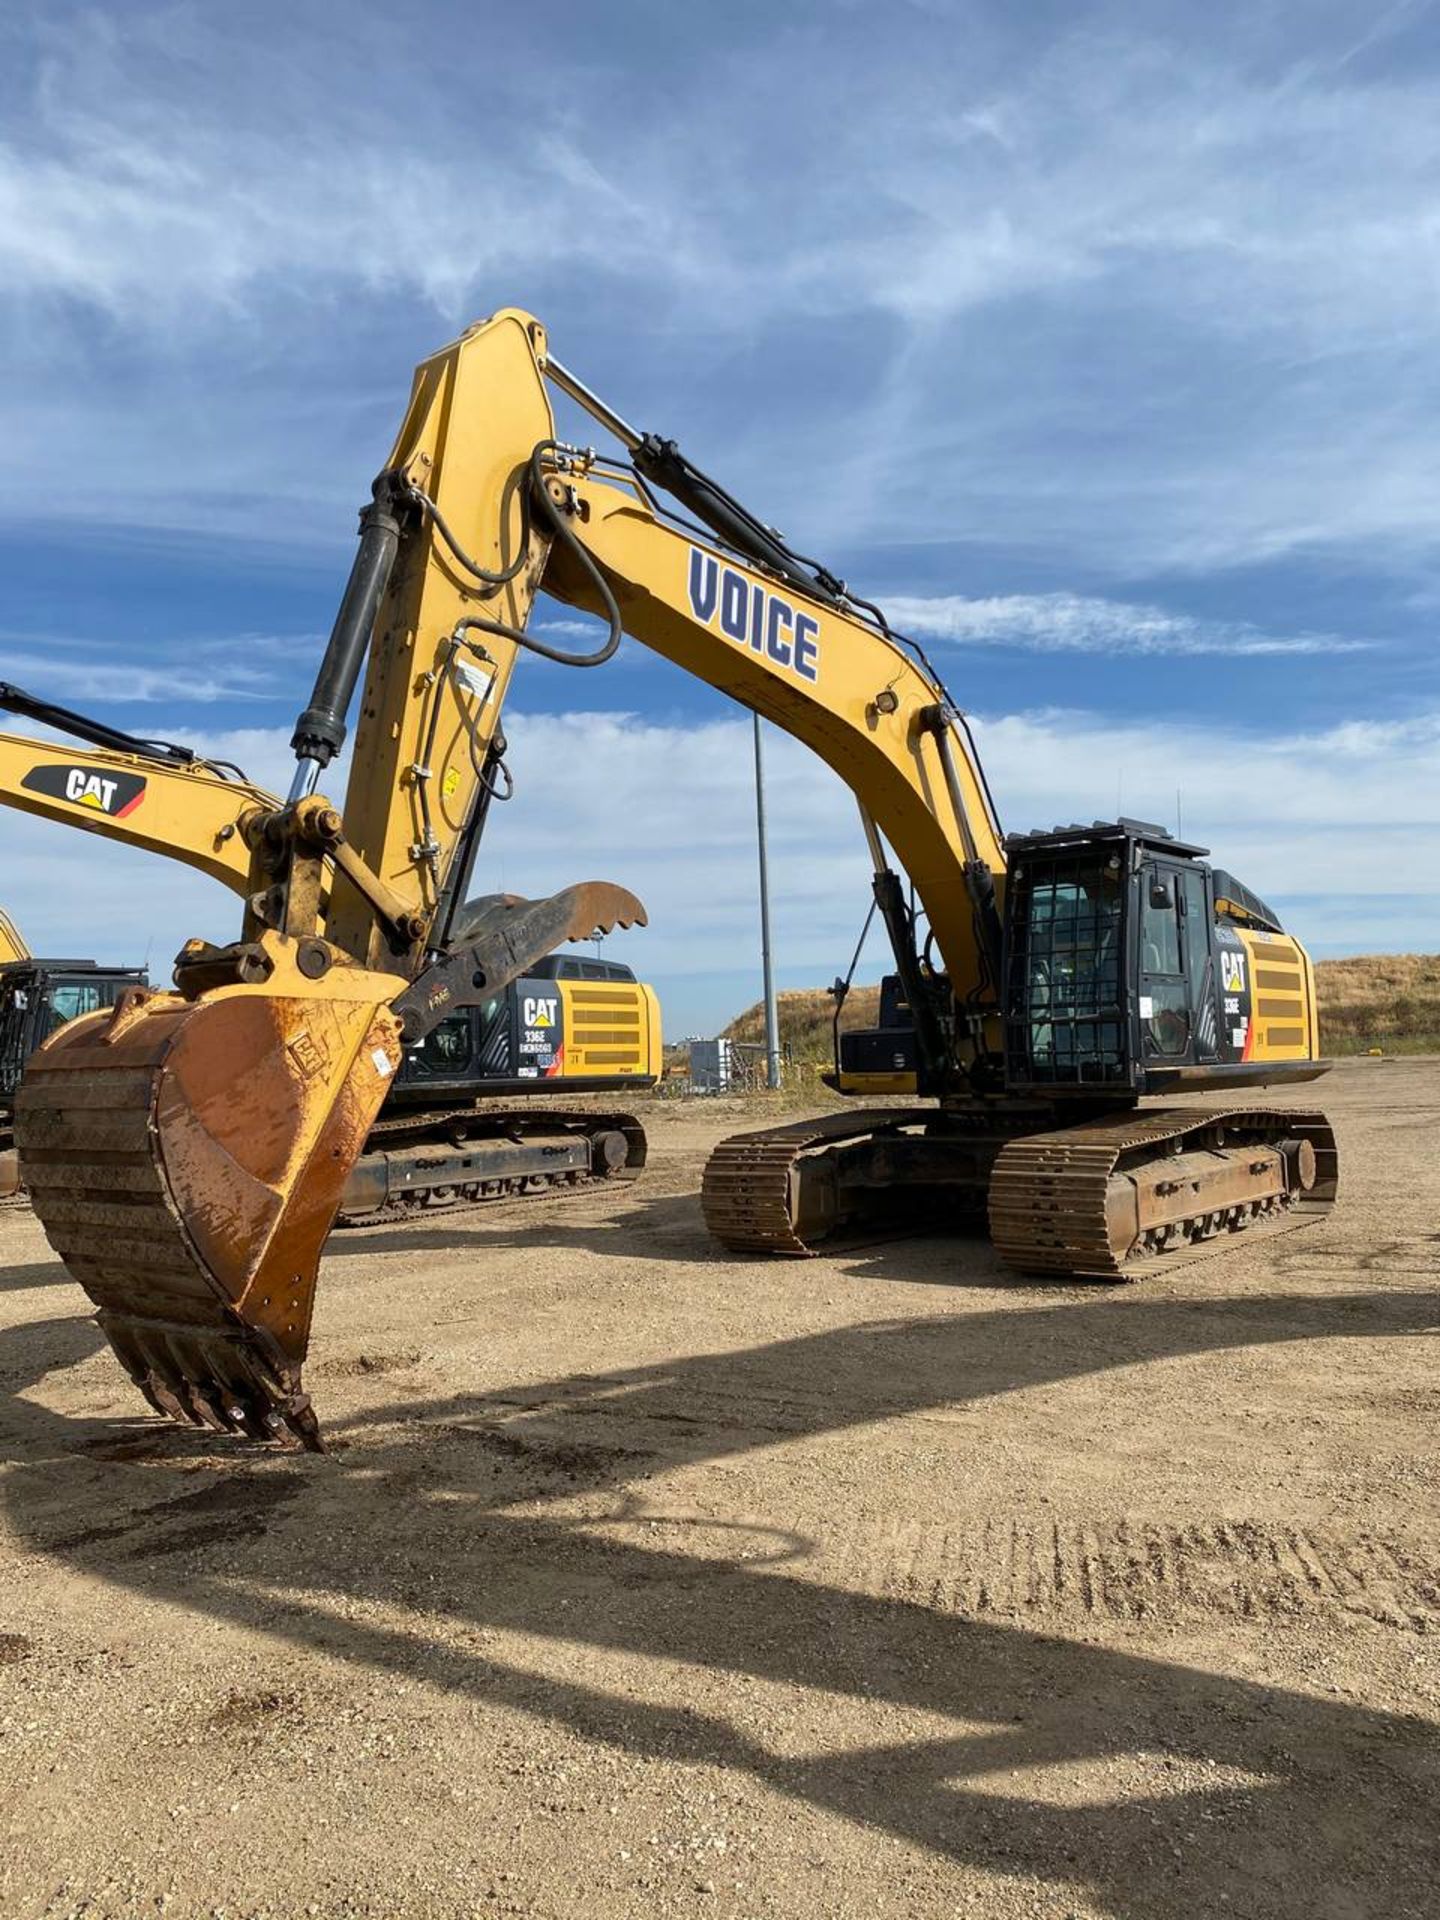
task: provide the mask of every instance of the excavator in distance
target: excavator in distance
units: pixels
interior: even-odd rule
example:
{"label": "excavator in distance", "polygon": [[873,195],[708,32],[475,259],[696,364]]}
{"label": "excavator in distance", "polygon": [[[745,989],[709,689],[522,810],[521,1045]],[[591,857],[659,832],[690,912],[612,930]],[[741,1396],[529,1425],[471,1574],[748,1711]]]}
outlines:
{"label": "excavator in distance", "polygon": [[[1256,897],[1160,830],[1127,820],[1004,839],[965,716],[922,651],[826,568],[798,553],[665,439],[635,431],[554,357],[538,320],[507,308],[421,363],[396,443],[362,512],[359,548],[312,694],[292,736],[298,771],[283,806],[245,810],[246,911],[238,942],[183,950],[172,995],[131,995],[111,1013],[67,1026],[32,1059],[17,1101],[17,1137],[41,1220],[131,1376],[154,1408],[191,1421],[320,1446],[319,1425],[301,1383],[320,1247],[404,1045],[516,976],[561,938],[641,915],[633,895],[598,881],[539,902],[495,902],[457,919],[449,884],[507,681],[522,650],[571,667],[601,667],[627,634],[808,744],[854,793],[911,1025],[917,1106],[868,1109],[737,1135],[714,1151],[701,1194],[709,1229],[732,1249],[804,1254],[836,1228],[883,1226],[899,1208],[944,1220],[986,1211],[1000,1257],[1020,1271],[1133,1279],[1215,1247],[1304,1224],[1329,1210],[1338,1180],[1333,1136],[1322,1113],[1257,1102],[1256,1089],[1321,1074],[1309,959]],[[529,629],[539,590],[604,622],[605,640],[588,652],[563,652]],[[551,389],[585,409],[620,445],[615,456],[557,438]],[[317,791],[342,744],[357,687],[358,723],[344,808]],[[1212,1107],[1141,1105],[1145,1096],[1206,1089],[1229,1096]]]}
{"label": "excavator in distance", "polygon": [[[408,1047],[344,1194],[338,1223],[357,1226],[422,1207],[451,1209],[603,1179],[634,1179],[644,1169],[647,1147],[643,1127],[632,1113],[555,1105],[555,1096],[635,1093],[656,1083],[663,1053],[657,996],[622,963],[548,953],[476,1004],[456,1009]],[[101,721],[0,682],[0,710],[21,714],[84,742],[86,749],[0,732],[0,805],[191,865],[243,895],[251,878],[245,826],[281,804],[233,767],[203,759],[192,749],[126,734]],[[22,1183],[13,1143],[13,1102],[25,1062],[64,1021],[113,1006],[127,990],[150,985],[144,969],[101,967],[91,960],[35,961],[10,917],[0,910],[0,1199],[15,1197]],[[454,886],[467,885],[493,801],[514,791],[499,724],[487,729],[487,744],[464,833],[464,872],[454,871]]]}
{"label": "excavator in distance", "polygon": [[18,1165],[13,1146],[13,1099],[27,1058],[63,1021],[113,1005],[127,988],[148,983],[144,969],[100,967],[90,959],[36,959],[11,916],[0,907],[0,1201],[12,1200],[19,1191]]}
{"label": "excavator in distance", "polygon": [[[643,1170],[648,1149],[642,1125],[631,1113],[502,1104],[518,1097],[632,1092],[655,1085],[663,1052],[655,992],[622,963],[553,953],[484,1004],[451,1015],[405,1055],[365,1148],[346,1184],[337,1225],[362,1226],[399,1213],[458,1206],[582,1185],[595,1178],[633,1179]],[[13,1140],[13,1100],[27,1060],[62,1024],[114,1006],[128,990],[150,986],[147,969],[106,965],[89,958],[34,958],[9,916],[0,909],[0,1070],[0,1202],[21,1197],[20,1170]]]}

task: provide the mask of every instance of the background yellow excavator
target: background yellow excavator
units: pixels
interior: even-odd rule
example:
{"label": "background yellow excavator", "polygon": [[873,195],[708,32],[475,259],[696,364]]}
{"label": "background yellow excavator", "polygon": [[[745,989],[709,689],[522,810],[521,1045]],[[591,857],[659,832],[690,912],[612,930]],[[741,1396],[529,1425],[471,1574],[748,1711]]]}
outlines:
{"label": "background yellow excavator", "polygon": [[[634,1114],[556,1107],[554,1096],[643,1090],[658,1079],[663,1054],[658,997],[621,962],[550,953],[506,987],[444,1019],[406,1052],[345,1194],[341,1220],[360,1225],[392,1211],[464,1204],[641,1172],[647,1155],[644,1131]],[[172,743],[140,739],[0,682],[0,709],[24,714],[86,741],[88,751],[0,733],[0,803],[194,865],[242,892],[249,881],[249,858],[239,824],[246,813],[280,804],[238,773]],[[102,966],[89,959],[34,960],[9,916],[0,917],[0,1001],[0,1198],[16,1193],[20,1174],[12,1146],[14,1095],[29,1055],[68,1019],[113,1006],[127,990],[150,984],[144,969]],[[493,797],[510,792],[503,733],[493,732],[463,842],[471,871]],[[545,1097],[546,1104],[495,1105],[519,1095]]]}
{"label": "background yellow excavator", "polygon": [[[1255,1087],[1319,1074],[1309,962],[1258,900],[1161,830],[1128,820],[1004,840],[965,719],[924,654],[824,567],[802,557],[664,440],[635,432],[554,359],[537,320],[507,309],[421,364],[398,439],[361,517],[360,547],[310,702],[294,729],[297,775],[284,806],[246,805],[233,825],[249,861],[243,937],[227,949],[193,945],[180,957],[176,995],[132,996],[113,1013],[67,1027],[33,1059],[17,1103],[17,1133],[46,1232],[100,1309],[99,1322],[151,1404],[177,1416],[320,1444],[301,1378],[319,1249],[400,1055],[453,1011],[493,991],[564,937],[641,911],[624,891],[594,883],[540,903],[495,903],[462,918],[446,913],[448,866],[518,650],[586,667],[611,658],[624,631],[810,745],[856,794],[908,1017],[919,1106],[851,1112],[740,1136],[718,1147],[703,1176],[705,1219],[727,1246],[803,1254],[829,1230],[929,1212],[943,1222],[985,1208],[1002,1258],[1021,1270],[1134,1278],[1239,1234],[1269,1233],[1319,1216],[1336,1192],[1335,1144],[1322,1114],[1257,1104]],[[604,620],[607,638],[587,655],[563,654],[526,631],[539,588]],[[593,414],[624,450],[617,459],[557,440],[547,381]],[[355,762],[343,811],[315,790],[341,743],[361,670]],[[1206,1087],[1230,1091],[1215,1107],[1139,1107],[1142,1095]]]}
{"label": "background yellow excavator", "polygon": [[[643,1169],[647,1148],[643,1127],[635,1115],[485,1103],[645,1089],[657,1081],[663,1052],[657,996],[624,962],[553,953],[483,1005],[451,1015],[405,1056],[362,1156],[348,1181],[339,1224],[370,1225],[388,1213],[459,1206],[585,1184],[593,1178],[633,1178]],[[126,991],[150,985],[147,969],[105,965],[89,958],[36,958],[28,953],[12,919],[0,912],[0,947],[13,957],[0,961],[0,1201],[21,1194],[19,1162],[13,1144],[13,1100],[29,1056],[66,1022],[113,1006]]]}
{"label": "background yellow excavator", "polygon": [[0,908],[0,966],[31,959],[30,949],[12,919]]}

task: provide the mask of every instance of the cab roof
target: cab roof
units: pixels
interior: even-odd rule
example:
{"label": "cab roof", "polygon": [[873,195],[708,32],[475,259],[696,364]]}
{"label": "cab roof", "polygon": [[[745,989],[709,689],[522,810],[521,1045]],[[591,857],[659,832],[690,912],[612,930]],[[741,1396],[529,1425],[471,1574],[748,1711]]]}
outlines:
{"label": "cab roof", "polygon": [[1087,825],[1079,823],[1005,837],[1006,852],[1012,855],[1042,850],[1055,851],[1085,845],[1124,843],[1140,844],[1179,858],[1204,858],[1210,851],[1206,847],[1181,841],[1157,824],[1122,816],[1113,821],[1096,821]]}

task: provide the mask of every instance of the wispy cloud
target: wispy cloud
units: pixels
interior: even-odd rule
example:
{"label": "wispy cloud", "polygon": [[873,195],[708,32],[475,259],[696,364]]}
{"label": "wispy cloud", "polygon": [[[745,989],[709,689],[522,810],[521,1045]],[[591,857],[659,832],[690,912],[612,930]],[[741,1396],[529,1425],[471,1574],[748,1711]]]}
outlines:
{"label": "wispy cloud", "polygon": [[[1027,24],[1023,10],[902,11],[879,44],[864,9],[800,8],[715,46],[682,9],[645,13],[645,36],[547,35],[521,17],[488,23],[484,50],[456,46],[452,13],[400,45],[379,7],[186,11],[141,3],[119,9],[35,10],[9,30],[0,167],[0,327],[10,374],[12,508],[200,525],[300,526],[304,497],[355,492],[350,447],[383,440],[411,361],[445,329],[506,299],[554,299],[569,360],[627,374],[622,400],[684,407],[660,426],[698,426],[742,482],[763,475],[771,512],[809,541],[971,540],[1049,550],[1122,575],[1342,547],[1405,560],[1432,548],[1439,529],[1430,366],[1439,246],[1440,86],[1432,59],[1385,65],[1383,44],[1282,7],[1223,36],[1181,16]],[[75,375],[101,319],[112,381],[95,381],[77,424]],[[601,111],[621,78],[648,99],[615,141]],[[475,82],[504,73],[485,93],[483,146],[475,142]],[[796,101],[825,97],[826,140]]]}
{"label": "wispy cloud", "polygon": [[275,698],[278,676],[232,664],[199,671],[181,664],[167,666],[99,660],[76,656],[62,643],[57,643],[54,652],[0,648],[0,678],[17,684],[38,698],[93,707],[107,702],[147,704],[188,701],[208,706],[218,702]]}
{"label": "wispy cloud", "polygon": [[[627,191],[612,166],[587,152],[551,90],[513,70],[485,106],[485,150],[479,158],[465,113],[450,115],[444,76],[409,59],[380,12],[348,8],[346,44],[291,17],[284,62],[264,29],[238,30],[225,21],[140,5],[111,16],[89,11],[84,34],[36,26],[22,134],[0,143],[0,273],[10,298],[60,295],[92,304],[128,324],[167,334],[217,315],[242,322],[253,303],[289,286],[414,290],[450,320],[470,319],[470,294],[497,275],[523,276],[555,260],[616,272],[664,257],[677,272],[689,254],[684,225],[671,220],[659,195]],[[408,111],[434,122],[431,139],[393,139]],[[376,59],[383,62],[391,87],[376,87]]]}
{"label": "wispy cloud", "polygon": [[1157,606],[1065,593],[966,598],[962,596],[892,596],[887,599],[886,614],[899,629],[971,645],[998,646],[1045,652],[1253,656],[1337,653],[1365,651],[1371,643],[1322,633],[1274,635],[1245,622],[1223,621],[1168,611]]}

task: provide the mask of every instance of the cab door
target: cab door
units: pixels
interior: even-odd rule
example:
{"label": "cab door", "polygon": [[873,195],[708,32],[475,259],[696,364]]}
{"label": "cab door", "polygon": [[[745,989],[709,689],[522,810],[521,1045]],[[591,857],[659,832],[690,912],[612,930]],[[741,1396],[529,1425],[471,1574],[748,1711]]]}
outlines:
{"label": "cab door", "polygon": [[1217,1030],[1211,910],[1205,869],[1161,860],[1147,863],[1141,878],[1139,1021],[1143,1059],[1159,1064],[1200,1064],[1217,1059]]}
{"label": "cab door", "polygon": [[1182,942],[1190,995],[1194,1057],[1199,1064],[1214,1062],[1219,1059],[1219,996],[1216,972],[1213,908],[1210,897],[1210,878],[1203,868],[1187,867],[1179,874]]}
{"label": "cab door", "polygon": [[1174,863],[1148,860],[1140,874],[1141,908],[1139,919],[1139,985],[1138,1006],[1142,1056],[1145,1061],[1184,1064],[1193,1058],[1193,993],[1185,949],[1183,873]]}

